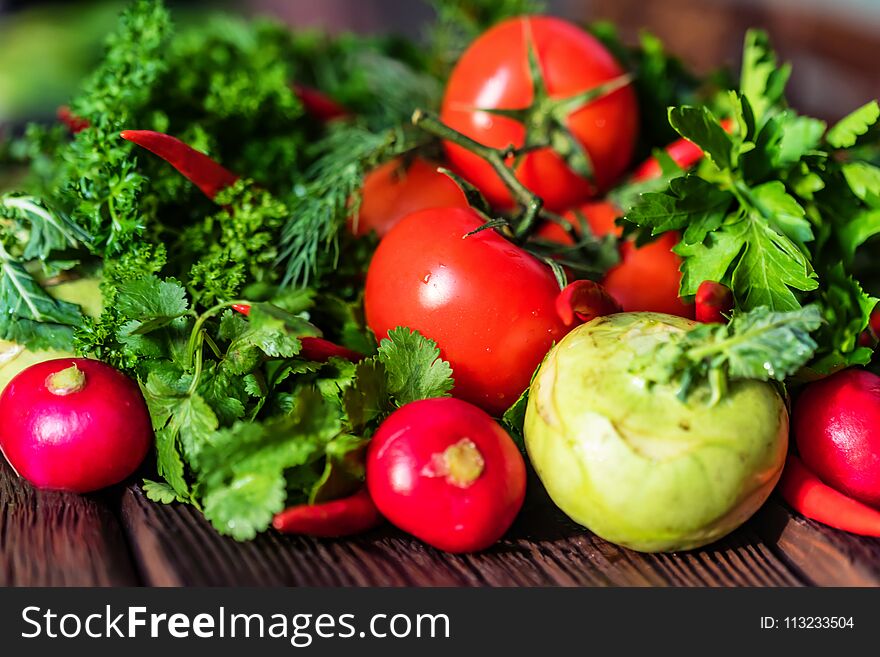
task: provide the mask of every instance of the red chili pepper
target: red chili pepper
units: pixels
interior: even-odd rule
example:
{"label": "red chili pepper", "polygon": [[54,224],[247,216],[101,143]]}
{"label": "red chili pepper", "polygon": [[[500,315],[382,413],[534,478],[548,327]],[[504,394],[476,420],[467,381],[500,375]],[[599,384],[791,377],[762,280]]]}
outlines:
{"label": "red chili pepper", "polygon": [[234,310],[245,316],[249,316],[251,308],[250,304],[232,304],[231,307]]}
{"label": "red chili pepper", "polygon": [[[682,138],[671,143],[664,149],[669,157],[682,169],[688,170],[703,158],[703,150],[691,141]],[[649,157],[635,171],[632,177],[633,181],[645,181],[659,178],[662,174],[662,168],[660,162],[654,157]],[[733,121],[724,118],[721,122],[722,127],[729,133],[733,128]]]}
{"label": "red chili pepper", "polygon": [[[332,357],[336,357],[348,360],[352,362],[358,362],[364,358],[363,354],[349,349],[331,342],[322,338],[310,337],[303,337],[301,340],[301,350],[300,355],[307,360],[318,362],[326,362]],[[246,316],[250,314],[251,306],[248,304],[231,304],[232,309]]]}
{"label": "red chili pepper", "polygon": [[321,121],[326,122],[336,119],[346,117],[351,115],[347,109],[319,90],[295,82],[292,86],[295,94],[302,103],[307,113],[313,117]]}
{"label": "red chili pepper", "polygon": [[880,536],[880,511],[845,495],[828,486],[809,470],[797,456],[790,453],[779,486],[779,490],[782,496],[789,505],[804,516],[838,529],[866,536]]}
{"label": "red chili pepper", "polygon": [[622,311],[620,304],[611,296],[603,286],[593,281],[585,280],[578,280],[569,284],[561,291],[556,300],[556,311],[566,326],[572,325],[575,321],[586,322],[597,317],[617,313]]}
{"label": "red chili pepper", "polygon": [[166,161],[200,189],[208,197],[213,200],[219,192],[235,183],[239,177],[209,157],[176,138],[167,134],[148,130],[125,130],[119,134],[124,139],[143,147]]}
{"label": "red chili pepper", "polygon": [[695,319],[700,322],[707,323],[727,323],[727,317],[733,309],[734,303],[732,291],[725,285],[711,281],[703,281],[698,288],[695,298]]}
{"label": "red chili pepper", "polygon": [[362,533],[379,525],[383,520],[365,487],[360,491],[349,497],[318,504],[304,504],[291,507],[275,515],[272,523],[274,528],[282,533],[299,534],[320,537],[339,537]]}
{"label": "red chili pepper", "polygon": [[59,120],[66,125],[71,133],[76,134],[90,126],[90,122],[86,119],[84,119],[73,114],[68,106],[59,106],[56,112],[56,115]]}

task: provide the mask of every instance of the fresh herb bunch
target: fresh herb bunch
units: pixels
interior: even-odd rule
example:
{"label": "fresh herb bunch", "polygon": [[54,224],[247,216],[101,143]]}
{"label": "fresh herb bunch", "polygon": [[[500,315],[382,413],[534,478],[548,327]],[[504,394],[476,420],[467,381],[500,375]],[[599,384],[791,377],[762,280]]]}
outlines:
{"label": "fresh herb bunch", "polygon": [[704,280],[720,282],[732,289],[738,311],[751,311],[763,306],[772,312],[791,312],[815,302],[826,320],[817,333],[818,349],[808,369],[821,374],[849,365],[868,363],[873,352],[858,343],[876,302],[852,275],[857,248],[880,231],[878,203],[880,196],[880,167],[858,159],[854,148],[877,136],[871,130],[880,115],[876,102],[869,103],[827,130],[824,121],[796,114],[785,102],[784,91],[791,67],[779,65],[764,32],[750,31],[746,37],[740,88],[722,97],[736,126],[728,134],[716,114],[705,106],[680,106],[669,109],[669,122],[679,134],[700,146],[708,156],[696,172],[674,177],[663,191],[644,193],[626,214],[625,221],[641,229],[644,239],[672,230],[681,232],[681,240],[675,250],[683,259],[681,295],[689,299]]}

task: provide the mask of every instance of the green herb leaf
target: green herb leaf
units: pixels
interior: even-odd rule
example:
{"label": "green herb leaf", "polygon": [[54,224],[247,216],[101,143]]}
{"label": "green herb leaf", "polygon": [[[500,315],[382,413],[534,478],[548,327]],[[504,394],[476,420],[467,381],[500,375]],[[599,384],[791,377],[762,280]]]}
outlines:
{"label": "green herb leaf", "polygon": [[734,165],[738,153],[735,149],[734,142],[711,111],[705,106],[696,107],[686,106],[669,108],[669,121],[673,128],[683,137],[693,142],[702,148],[705,153],[719,168],[726,169]]}
{"label": "green herb leaf", "polygon": [[327,445],[340,429],[337,411],[315,389],[306,387],[300,390],[294,399],[291,413],[262,422],[240,422],[227,429],[216,432],[200,454],[197,467],[202,489],[205,515],[220,532],[241,540],[249,539],[268,527],[274,514],[283,509],[285,500],[285,471],[306,464],[323,455]]}
{"label": "green herb leaf", "polygon": [[729,324],[702,324],[672,336],[649,353],[644,354],[634,362],[634,368],[652,383],[677,382],[680,387],[679,394],[682,399],[686,399],[695,386],[709,382],[712,389],[712,403],[717,402],[724,394],[728,380],[750,379],[782,381],[806,365],[818,346],[810,334],[818,329],[822,323],[822,316],[818,307],[812,305],[789,312],[774,312],[765,307],[757,308],[750,312],[734,314]]}
{"label": "green herb leaf", "polygon": [[771,109],[783,100],[785,88],[791,73],[791,66],[787,64],[779,65],[775,54],[770,45],[767,33],[762,30],[751,29],[747,32],[745,37],[740,87],[742,93],[748,100],[759,126]]}
{"label": "green herb leaf", "polygon": [[640,201],[625,215],[624,220],[650,230],[651,235],[657,235],[668,231],[685,229],[684,244],[698,244],[704,241],[706,235],[719,227],[733,201],[733,196],[728,192],[720,189],[696,175],[687,175],[671,180],[667,190],[642,194]]}
{"label": "green herb leaf", "polygon": [[176,501],[184,501],[179,499],[177,492],[168,484],[164,482],[158,482],[145,479],[141,487],[149,500],[164,504],[169,504]]}
{"label": "green herb leaf", "polygon": [[427,398],[447,396],[454,384],[452,370],[448,363],[440,358],[440,351],[435,342],[405,327],[398,327],[388,332],[388,337],[382,340],[379,346],[378,358],[388,372],[388,390],[399,405]]}
{"label": "green herb leaf", "polygon": [[386,368],[382,361],[374,358],[361,361],[354,368],[354,376],[353,383],[344,390],[342,398],[343,404],[349,424],[355,433],[362,433],[373,422],[384,417],[389,411],[389,398]]}
{"label": "green herb leaf", "polygon": [[826,139],[833,148],[848,148],[855,145],[859,137],[867,133],[870,128],[880,119],[880,105],[874,100],[859,108],[842,119],[827,132]]}

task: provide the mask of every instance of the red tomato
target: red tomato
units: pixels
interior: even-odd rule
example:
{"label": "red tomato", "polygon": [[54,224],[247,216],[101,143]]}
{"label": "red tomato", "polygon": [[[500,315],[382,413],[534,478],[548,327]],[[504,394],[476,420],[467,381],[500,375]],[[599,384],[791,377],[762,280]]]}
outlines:
{"label": "red tomato", "polygon": [[490,229],[467,237],[463,236],[483,225],[480,216],[472,209],[446,208],[426,210],[407,216],[390,231],[380,243],[369,268],[366,281],[365,306],[367,323],[380,340],[394,327],[407,326],[438,342],[443,357],[451,363],[455,384],[454,395],[471,402],[494,414],[499,414],[512,404],[528,385],[533,372],[555,340],[559,340],[568,330],[554,308],[560,291],[550,268]]}
{"label": "red tomato", "polygon": [[438,165],[421,158],[415,158],[406,169],[400,159],[396,159],[376,168],[365,176],[362,200],[357,217],[352,219],[353,232],[359,236],[374,231],[381,237],[403,217],[419,210],[438,207],[467,207],[468,203],[461,189],[447,176],[437,171]]}
{"label": "red tomato", "polygon": [[[599,41],[575,25],[553,17],[533,16],[510,19],[485,32],[464,53],[451,74],[444,96],[441,117],[449,126],[482,143],[494,147],[523,146],[526,136],[526,126],[518,120],[479,110],[537,108],[528,61],[528,42],[533,44],[550,101],[576,96],[620,77],[625,72]],[[558,155],[548,148],[537,150],[523,157],[516,174],[526,186],[543,198],[548,209],[562,211],[609,187],[627,170],[635,143],[638,125],[638,111],[633,87],[629,85],[579,107],[567,116],[567,127],[581,147],[587,151],[593,164],[595,185],[573,172]],[[458,146],[446,142],[447,155],[453,166],[482,191],[490,202],[500,207],[510,206],[512,202],[508,191],[487,162]]]}
{"label": "red tomato", "polygon": [[[616,219],[620,217],[621,213],[615,205],[606,201],[596,201],[583,204],[575,211],[571,211],[565,214],[565,218],[576,227],[580,225],[580,219],[575,212],[580,213],[586,220],[593,234],[600,237],[609,234],[614,234],[619,236],[622,232],[622,228],[616,225]],[[540,238],[565,244],[573,244],[572,239],[563,227],[555,223],[548,221],[541,225],[536,234]]]}
{"label": "red tomato", "polygon": [[382,424],[370,443],[366,468],[370,495],[381,513],[395,525],[437,548],[452,552],[467,552],[485,549],[493,544],[507,531],[523,504],[526,487],[526,470],[522,455],[506,432],[482,410],[460,400],[449,398],[415,401],[397,410]]}
{"label": "red tomato", "polygon": [[694,305],[686,303],[678,296],[681,278],[680,270],[681,260],[671,249],[675,247],[679,241],[679,235],[673,232],[663,233],[656,241],[637,249],[632,241],[626,241],[621,246],[621,262],[606,273],[602,283],[606,289],[621,305],[625,311],[655,311],[690,318],[694,316]]}
{"label": "red tomato", "polygon": [[[678,295],[681,278],[680,269],[681,259],[670,250],[680,241],[677,233],[670,232],[660,236],[656,241],[637,249],[632,241],[626,241],[621,244],[621,262],[607,272],[601,283],[605,289],[620,304],[624,311],[656,311],[691,318],[695,315],[693,305],[683,302]],[[586,219],[593,233],[600,237],[610,233],[620,235],[622,229],[614,223],[620,212],[614,205],[606,201],[583,204],[578,210]],[[565,244],[572,244],[570,236],[558,225],[546,222],[537,232],[538,236]],[[563,216],[577,227],[580,221],[573,210]]]}

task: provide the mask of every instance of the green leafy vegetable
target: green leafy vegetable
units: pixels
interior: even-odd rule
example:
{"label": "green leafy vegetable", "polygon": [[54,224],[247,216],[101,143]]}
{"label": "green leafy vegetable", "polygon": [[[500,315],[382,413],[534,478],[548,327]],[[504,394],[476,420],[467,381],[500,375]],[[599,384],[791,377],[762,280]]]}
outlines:
{"label": "green leafy vegetable", "polygon": [[663,190],[644,193],[627,212],[625,220],[640,231],[641,239],[673,230],[679,231],[682,239],[674,251],[683,258],[681,295],[692,298],[703,280],[719,281],[733,291],[737,311],[746,312],[765,307],[772,312],[793,312],[810,304],[818,304],[830,327],[817,333],[818,344],[811,367],[821,374],[848,364],[864,363],[868,355],[857,343],[875,302],[856,281],[853,270],[858,248],[880,231],[880,173],[874,164],[836,155],[835,150],[853,145],[877,120],[876,103],[868,104],[825,133],[825,122],[798,115],[786,105],[784,91],[791,67],[779,65],[765,33],[751,30],[746,36],[739,92],[723,94],[724,102],[715,104],[734,119],[735,128],[729,133],[722,127],[718,114],[705,106],[683,106],[669,109],[669,121],[679,134],[700,146],[708,156],[699,168],[687,175],[671,179]]}
{"label": "green leafy vegetable", "polygon": [[416,332],[403,327],[399,327],[388,332],[389,336],[380,343],[378,359],[385,367],[388,377],[388,389],[399,405],[426,398],[446,396],[453,386],[452,371],[448,363],[440,359],[440,351],[435,342],[426,339]]}
{"label": "green leafy vegetable", "polygon": [[633,367],[651,383],[678,382],[679,396],[685,400],[697,384],[708,381],[712,389],[711,403],[716,403],[723,396],[729,380],[748,379],[765,381],[772,380],[781,382],[804,366],[815,352],[817,345],[811,335],[822,323],[821,314],[817,306],[809,306],[790,312],[774,312],[763,306],[746,313],[735,313],[728,324],[702,324],[682,333],[672,334],[670,339],[637,360]]}
{"label": "green leafy vegetable", "polygon": [[830,145],[836,148],[848,148],[855,145],[859,137],[865,134],[880,118],[880,105],[875,101],[871,101],[842,119],[828,131],[827,140]]}

